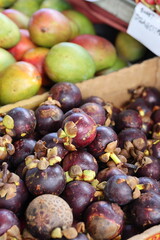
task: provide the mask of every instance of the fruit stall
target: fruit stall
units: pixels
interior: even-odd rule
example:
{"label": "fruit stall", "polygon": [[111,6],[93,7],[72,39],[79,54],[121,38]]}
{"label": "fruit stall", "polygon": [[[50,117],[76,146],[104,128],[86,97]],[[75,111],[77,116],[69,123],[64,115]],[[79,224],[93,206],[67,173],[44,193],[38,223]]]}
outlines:
{"label": "fruit stall", "polygon": [[157,51],[158,29],[156,24],[155,44],[150,47],[149,42],[141,40],[134,30],[135,20],[140,11],[146,16],[159,19],[159,1],[108,0],[87,1],[79,0],[0,0],[0,125],[0,240],[160,240],[160,59]]}

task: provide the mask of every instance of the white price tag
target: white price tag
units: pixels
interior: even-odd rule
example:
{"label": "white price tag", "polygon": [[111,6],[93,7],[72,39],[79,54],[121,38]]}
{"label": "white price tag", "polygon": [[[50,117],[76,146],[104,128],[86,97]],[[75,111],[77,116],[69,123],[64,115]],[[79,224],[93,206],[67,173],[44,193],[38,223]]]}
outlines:
{"label": "white price tag", "polygon": [[160,16],[141,3],[140,3],[136,5],[134,12],[129,24],[127,31],[127,33],[136,39],[140,42],[156,55],[159,56],[160,56]]}

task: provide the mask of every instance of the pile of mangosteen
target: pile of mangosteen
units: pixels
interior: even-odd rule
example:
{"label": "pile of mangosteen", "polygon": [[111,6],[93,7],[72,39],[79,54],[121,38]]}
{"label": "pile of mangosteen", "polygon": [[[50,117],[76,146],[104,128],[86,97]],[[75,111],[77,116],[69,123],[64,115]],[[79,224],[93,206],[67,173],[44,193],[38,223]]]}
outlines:
{"label": "pile of mangosteen", "polygon": [[54,84],[50,90],[48,99],[39,105],[36,109],[32,110],[21,107],[16,107],[0,115],[0,239],[9,240],[46,240],[51,239],[62,240],[107,240],[118,239],[125,240],[134,235],[138,234],[151,227],[160,223],[160,91],[154,87],[139,86],[135,89],[130,90],[130,98],[126,104],[120,108],[98,96],[93,96],[83,99],[80,89],[74,83],[65,82]]}

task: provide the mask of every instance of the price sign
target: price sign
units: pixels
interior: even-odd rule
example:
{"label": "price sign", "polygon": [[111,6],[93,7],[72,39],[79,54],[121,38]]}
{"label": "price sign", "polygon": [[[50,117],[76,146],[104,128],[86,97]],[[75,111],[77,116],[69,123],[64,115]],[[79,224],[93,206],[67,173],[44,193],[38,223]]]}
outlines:
{"label": "price sign", "polygon": [[160,16],[141,3],[140,3],[136,5],[133,15],[128,26],[127,33],[136,39],[140,42],[156,55],[159,56],[160,56]]}

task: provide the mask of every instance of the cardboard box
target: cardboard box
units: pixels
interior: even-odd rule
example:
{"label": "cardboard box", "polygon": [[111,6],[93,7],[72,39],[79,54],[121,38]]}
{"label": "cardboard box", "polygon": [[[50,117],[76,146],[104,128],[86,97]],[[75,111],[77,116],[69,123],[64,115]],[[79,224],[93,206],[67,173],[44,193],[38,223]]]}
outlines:
{"label": "cardboard box", "polygon": [[[141,85],[146,86],[154,86],[160,89],[160,58],[156,57],[155,58],[145,61],[140,64],[135,64],[129,67],[123,69],[116,72],[111,73],[108,75],[96,77],[83,82],[76,85],[80,88],[83,98],[85,98],[89,96],[94,95],[102,97],[105,101],[109,101],[113,102],[117,106],[122,106],[127,101],[128,101],[130,96],[127,89],[133,89]],[[44,92],[43,94],[38,95],[26,100],[20,101],[14,104],[9,104],[4,106],[0,108],[0,113],[6,112],[15,107],[36,108],[42,101],[46,100],[48,96],[48,92]],[[135,236],[127,240],[160,240],[160,224],[147,230],[141,234]]]}
{"label": "cardboard box", "polygon": [[[147,60],[139,64],[135,64],[129,67],[124,68],[118,71],[111,73],[107,75],[96,77],[80,83],[76,84],[80,89],[82,93],[83,98],[85,98],[92,95],[96,95],[102,97],[105,101],[109,101],[113,102],[117,106],[122,106],[127,101],[128,101],[130,96],[127,89],[133,89],[141,85],[150,86],[154,86],[160,89],[160,57],[156,57],[149,60]],[[29,99],[20,101],[14,104],[10,104],[0,107],[0,113],[6,112],[15,107],[20,106],[18,107],[34,108],[38,106],[42,101],[46,100],[48,96],[48,92],[45,92],[42,94],[34,96]]]}

